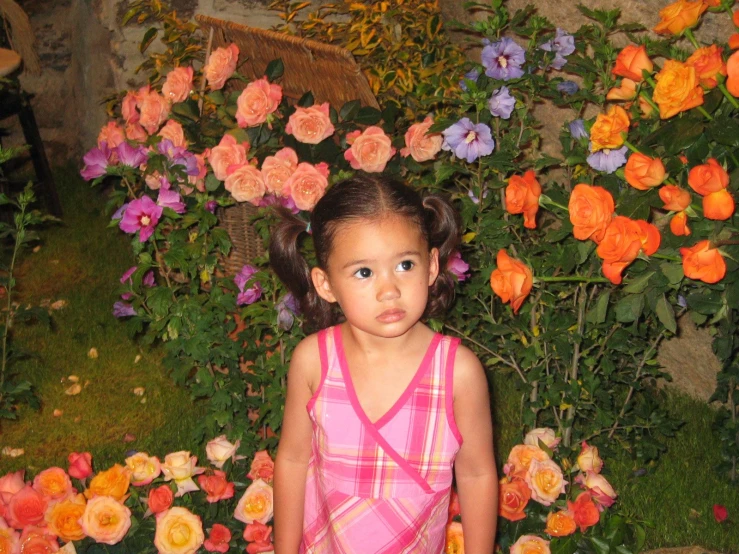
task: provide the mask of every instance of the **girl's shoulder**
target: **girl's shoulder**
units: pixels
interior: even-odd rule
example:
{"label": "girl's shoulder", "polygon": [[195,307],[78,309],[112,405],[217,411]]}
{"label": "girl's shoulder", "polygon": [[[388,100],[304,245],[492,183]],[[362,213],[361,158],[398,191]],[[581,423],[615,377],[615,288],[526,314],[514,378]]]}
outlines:
{"label": "girl's shoulder", "polygon": [[454,390],[466,390],[470,387],[480,386],[487,383],[487,380],[483,366],[474,352],[462,344],[459,344],[454,359]]}
{"label": "girl's shoulder", "polygon": [[299,375],[308,385],[312,392],[320,381],[321,373],[321,368],[319,342],[319,333],[315,333],[305,337],[296,347],[293,351],[290,363],[290,374],[293,376]]}

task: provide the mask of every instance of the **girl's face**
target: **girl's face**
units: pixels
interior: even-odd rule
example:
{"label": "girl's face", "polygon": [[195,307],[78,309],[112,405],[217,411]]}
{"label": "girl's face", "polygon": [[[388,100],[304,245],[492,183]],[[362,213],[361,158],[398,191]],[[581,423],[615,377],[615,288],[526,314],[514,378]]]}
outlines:
{"label": "girl's face", "polygon": [[330,302],[338,302],[349,324],[372,335],[384,337],[395,337],[403,334],[419,321],[426,308],[429,286],[433,284],[438,274],[438,250],[429,248],[421,229],[407,218],[391,216],[374,220],[362,220],[340,226],[335,235],[326,270],[314,267],[312,274],[314,284],[320,296]]}

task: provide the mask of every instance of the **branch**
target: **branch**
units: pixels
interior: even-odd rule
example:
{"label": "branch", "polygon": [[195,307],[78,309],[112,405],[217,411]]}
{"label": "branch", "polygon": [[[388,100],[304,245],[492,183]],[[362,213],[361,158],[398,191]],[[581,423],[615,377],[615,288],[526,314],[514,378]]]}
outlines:
{"label": "branch", "polygon": [[481,343],[467,336],[460,330],[448,324],[444,324],[447,328],[461,337],[471,342],[502,363],[507,366],[515,369],[524,383],[529,384],[519,366],[512,357],[510,362],[497,353]]}

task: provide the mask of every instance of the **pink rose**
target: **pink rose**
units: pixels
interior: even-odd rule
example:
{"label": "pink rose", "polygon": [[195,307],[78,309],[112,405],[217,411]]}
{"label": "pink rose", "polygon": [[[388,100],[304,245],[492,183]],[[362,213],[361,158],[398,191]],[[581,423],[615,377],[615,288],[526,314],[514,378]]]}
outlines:
{"label": "pink rose", "polygon": [[26,484],[23,488],[13,496],[7,506],[5,517],[8,524],[17,529],[21,529],[29,525],[41,525],[44,521],[44,516],[48,503],[47,499],[37,491],[32,488],[30,484]]}
{"label": "pink rose", "polygon": [[141,125],[137,123],[130,123],[126,125],[125,129],[126,139],[137,142],[144,142],[148,137],[147,133]]}
{"label": "pink rose", "polygon": [[234,199],[239,202],[243,202],[247,201],[255,205],[258,205],[266,190],[264,181],[260,171],[250,164],[245,164],[230,172],[226,178],[224,185],[226,190],[231,193]]}
{"label": "pink rose", "polygon": [[213,173],[218,180],[224,181],[228,175],[228,170],[230,166],[241,166],[247,163],[247,152],[250,147],[248,143],[238,144],[236,140],[232,135],[225,134],[218,145],[212,148],[208,157],[208,161],[213,169]]}
{"label": "pink rose", "polygon": [[7,505],[15,494],[25,487],[24,474],[24,470],[18,470],[18,471],[6,474],[0,480],[0,504],[4,504]]}
{"label": "pink rose", "polygon": [[611,506],[615,501],[617,494],[611,485],[602,475],[591,472],[586,472],[584,476],[581,474],[574,480],[579,484],[587,488],[591,495],[592,499],[596,504],[598,508],[601,512],[606,508]]}
{"label": "pink rose", "polygon": [[227,80],[231,77],[235,70],[239,54],[239,48],[233,43],[226,47],[221,47],[214,50],[211,54],[203,70],[206,79],[212,90],[218,90],[222,88]]}
{"label": "pink rose", "polygon": [[148,504],[150,512],[157,514],[166,510],[172,505],[174,498],[174,493],[168,485],[160,485],[159,487],[151,489],[148,496]]}
{"label": "pink rose", "polygon": [[123,100],[121,105],[122,117],[127,125],[138,123],[140,116],[138,109],[139,96],[137,92],[132,91],[128,91]]}
{"label": "pink rose", "polygon": [[584,473],[591,472],[599,474],[603,466],[603,462],[599,455],[598,448],[588,445],[584,440],[581,445],[582,449],[580,454],[578,455],[577,462],[579,469]]}
{"label": "pink rose", "polygon": [[400,151],[401,156],[406,157],[410,155],[417,163],[434,159],[437,153],[441,150],[443,139],[441,133],[428,134],[429,129],[433,123],[433,119],[428,115],[423,122],[413,124],[405,134],[405,145],[407,146]]}
{"label": "pink rose", "polygon": [[180,123],[170,118],[157,134],[164,139],[169,139],[174,147],[187,147],[188,145],[184,135],[184,131]]}
{"label": "pink rose", "polygon": [[272,480],[274,469],[274,463],[268,452],[265,449],[256,453],[252,462],[249,472],[246,477],[253,480],[257,479],[261,479],[268,482]]}
{"label": "pink rose", "polygon": [[273,156],[267,156],[264,161],[261,169],[267,191],[274,194],[284,196],[289,196],[290,192],[285,186],[285,184],[295,171],[298,165],[298,158],[296,152],[288,146],[280,150]]}
{"label": "pink rose", "polygon": [[193,81],[193,67],[177,67],[168,73],[166,80],[162,88],[162,95],[169,101],[173,103],[182,102],[188,98],[192,89]]}
{"label": "pink rose", "polygon": [[527,433],[523,441],[525,445],[539,447],[539,440],[551,450],[555,450],[561,440],[561,438],[556,437],[554,430],[547,428],[535,428]]}
{"label": "pink rose", "polygon": [[270,485],[261,480],[256,480],[248,487],[239,501],[235,509],[234,518],[248,524],[257,521],[265,525],[273,517],[273,490]]}
{"label": "pink rose", "polygon": [[224,553],[229,550],[229,543],[232,537],[232,535],[229,529],[223,525],[217,523],[213,525],[210,531],[208,539],[205,540],[204,545],[205,549],[209,552],[217,552]]}
{"label": "pink rose", "polygon": [[396,149],[392,147],[391,140],[380,127],[374,126],[370,126],[363,132],[355,131],[346,135],[347,143],[352,146],[344,154],[345,159],[350,163],[353,169],[360,169],[366,172],[382,172],[390,158],[395,154]]}
{"label": "pink rose", "polygon": [[159,190],[162,185],[162,176],[158,171],[154,171],[153,173],[145,175],[144,180],[146,185],[152,190]]}
{"label": "pink rose", "polygon": [[248,84],[238,97],[237,104],[236,120],[239,127],[251,127],[259,125],[263,123],[267,120],[267,116],[275,111],[281,102],[282,96],[282,88],[278,85],[269,83],[266,77],[264,77]]}
{"label": "pink rose", "polygon": [[76,494],[76,490],[72,486],[71,480],[67,474],[62,468],[56,467],[50,467],[38,473],[34,479],[33,484],[33,488],[49,500],[54,501],[60,500],[70,495]]}
{"label": "pink rose", "polygon": [[110,545],[114,545],[121,541],[128,531],[131,525],[131,514],[130,509],[111,496],[94,496],[87,502],[84,513],[80,519],[81,527],[85,534],[96,542]]}
{"label": "pink rose", "polygon": [[297,107],[295,112],[289,118],[288,124],[285,129],[286,133],[291,134],[300,142],[310,144],[317,144],[332,135],[335,129],[329,118],[329,105],[327,102],[317,106],[312,106],[307,108]]}
{"label": "pink rose", "polygon": [[323,196],[328,185],[328,166],[323,162],[314,166],[305,162],[299,164],[295,171],[287,181],[284,186],[290,191],[290,195],[298,208],[302,210],[311,210],[315,206],[319,199]]}
{"label": "pink rose", "polygon": [[140,118],[139,123],[147,132],[150,135],[154,134],[169,116],[170,109],[169,102],[161,95],[155,91],[149,91],[148,93],[142,94],[140,104]]}
{"label": "pink rose", "polygon": [[69,468],[68,473],[71,477],[82,480],[93,474],[91,463],[91,454],[88,452],[79,453],[73,452],[68,455]]}
{"label": "pink rose", "polygon": [[59,551],[59,545],[56,536],[50,531],[44,527],[34,526],[27,526],[22,532],[19,541],[20,549],[17,551],[21,554],[47,554]]}
{"label": "pink rose", "polygon": [[98,148],[104,141],[110,149],[115,148],[126,139],[124,131],[116,121],[109,121],[106,125],[102,127],[97,139]]}

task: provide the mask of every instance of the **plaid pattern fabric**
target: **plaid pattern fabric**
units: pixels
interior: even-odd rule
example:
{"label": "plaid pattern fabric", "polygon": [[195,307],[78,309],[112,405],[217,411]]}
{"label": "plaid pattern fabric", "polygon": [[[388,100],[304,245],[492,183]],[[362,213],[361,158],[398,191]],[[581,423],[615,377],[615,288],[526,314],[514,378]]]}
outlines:
{"label": "plaid pattern fabric", "polygon": [[437,554],[443,552],[453,463],[462,441],[453,419],[452,374],[454,355],[460,340],[436,334],[412,381],[393,407],[376,422],[371,422],[362,409],[356,396],[347,366],[341,339],[341,330],[338,326],[319,333],[322,375],[320,385],[307,407],[313,423],[312,453],[306,487],[302,552],[308,554]]}

